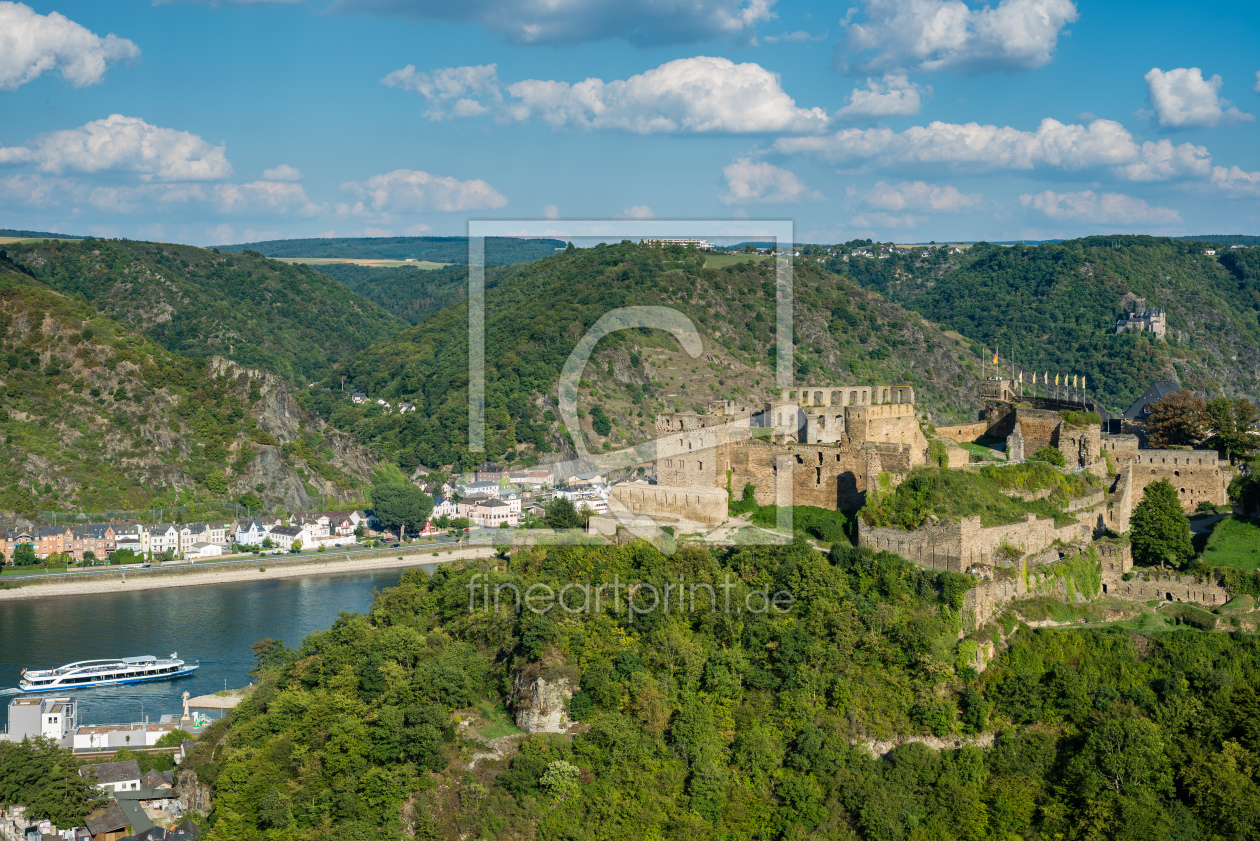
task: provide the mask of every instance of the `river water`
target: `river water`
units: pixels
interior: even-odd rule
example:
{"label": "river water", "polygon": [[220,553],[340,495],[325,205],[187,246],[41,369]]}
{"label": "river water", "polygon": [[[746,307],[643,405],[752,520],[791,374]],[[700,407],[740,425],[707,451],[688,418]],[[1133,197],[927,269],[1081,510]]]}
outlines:
{"label": "river water", "polygon": [[187,661],[199,661],[201,667],[190,677],[144,684],[77,690],[80,725],[159,721],[162,714],[180,714],[182,692],[189,691],[194,697],[249,684],[253,642],[270,636],[294,648],[307,634],[329,627],[340,611],[365,612],[370,608],[373,591],[398,584],[400,569],[317,575],[266,581],[195,585],[124,593],[60,596],[0,602],[0,717],[7,724],[7,708],[23,668],[49,668],[80,660],[150,654],[162,657],[174,652]]}

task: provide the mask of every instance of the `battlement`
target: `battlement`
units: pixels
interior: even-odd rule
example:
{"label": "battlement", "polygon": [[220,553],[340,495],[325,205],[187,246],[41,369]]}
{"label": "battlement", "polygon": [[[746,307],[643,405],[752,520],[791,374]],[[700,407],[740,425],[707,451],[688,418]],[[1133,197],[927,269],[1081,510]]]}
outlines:
{"label": "battlement", "polygon": [[833,406],[837,407],[866,406],[881,404],[912,404],[916,401],[913,387],[905,385],[847,386],[820,386],[803,386],[793,389],[781,389],[780,394],[780,402],[793,404],[802,407],[810,407]]}

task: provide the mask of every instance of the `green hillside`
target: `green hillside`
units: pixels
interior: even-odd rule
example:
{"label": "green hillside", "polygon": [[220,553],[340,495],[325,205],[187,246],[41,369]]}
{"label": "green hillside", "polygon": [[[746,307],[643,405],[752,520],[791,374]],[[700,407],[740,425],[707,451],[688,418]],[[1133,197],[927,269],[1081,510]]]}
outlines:
{"label": "green hillside", "polygon": [[[434,262],[468,264],[468,241],[466,237],[410,237],[342,238],[327,238],[280,240],[218,246],[221,250],[239,252],[249,249],[257,251],[269,257],[288,257],[405,260],[409,258]],[[507,237],[485,237],[485,260],[487,264],[503,264],[530,261],[554,255],[558,249],[566,245],[565,241],[550,239],[527,239]]]}
{"label": "green hillside", "polygon": [[256,253],[237,254],[181,245],[120,240],[89,239],[75,242],[16,243],[6,246],[9,258],[49,286],[70,296],[81,296],[103,313],[153,339],[170,351],[198,360],[219,354],[248,366],[261,367],[292,380],[307,380],[327,375],[336,364],[406,326],[405,322],[312,269],[269,260]]}
{"label": "green hillside", "polygon": [[[1259,817],[1260,648],[1251,633],[1216,633],[1165,624],[1031,630],[1010,613],[997,625],[968,634],[960,610],[970,577],[919,569],[892,555],[836,546],[826,555],[803,544],[713,552],[692,545],[669,557],[640,542],[592,549],[542,546],[514,553],[506,569],[442,564],[430,577],[417,567],[379,594],[367,615],[347,614],[292,649],[273,639],[256,644],[255,690],[226,719],[207,728],[179,769],[212,788],[205,841],[557,839],[960,841],[1255,838]],[[547,704],[579,723],[564,734],[522,734],[508,723],[509,711],[541,709],[536,679],[546,680]],[[500,608],[482,607],[486,592],[569,593],[566,610],[515,611],[508,595]],[[749,591],[791,592],[790,607],[737,614],[705,596],[711,581],[736,605],[765,604]],[[695,585],[700,598],[665,611],[649,607],[667,583]],[[635,581],[635,595],[582,608],[580,593]],[[997,656],[986,668],[976,655],[982,647]]]}
{"label": "green hillside", "polygon": [[92,308],[82,297],[61,295],[0,257],[0,497],[0,515],[114,510],[234,502],[249,493],[276,507],[296,508],[317,495],[335,499],[361,499],[361,489],[375,462],[353,440],[301,411],[284,382],[270,373],[244,369],[222,360],[195,360],[171,353],[150,337],[137,334]]}
{"label": "green hillside", "polygon": [[[710,400],[762,401],[773,395],[775,271],[771,262],[748,260],[717,269],[703,269],[704,255],[625,243],[571,251],[536,263],[506,270],[487,283],[486,340],[487,444],[490,456],[515,458],[520,444],[526,460],[557,449],[571,451],[554,413],[558,373],[578,340],[597,319],[616,307],[664,304],[691,317],[704,338],[704,353],[696,360],[685,355],[672,337],[649,331],[616,334],[605,339],[584,374],[581,408],[588,413],[582,424],[591,449],[635,443],[653,435],[654,413],[665,408],[704,409]],[[980,369],[969,345],[809,261],[798,261],[795,280],[795,374],[799,383],[905,383],[918,387],[920,405],[940,418],[963,418],[974,412],[972,377]],[[391,414],[370,403],[356,408],[346,398],[339,379],[324,382],[331,392],[311,389],[303,399],[340,429],[353,430],[381,456],[404,466],[475,463],[483,457],[467,452],[467,304],[463,301],[358,355],[345,367],[345,390],[415,403],[420,411],[406,415]],[[609,419],[608,429],[596,429],[590,413],[597,404]]]}
{"label": "green hillside", "polygon": [[[343,284],[353,292],[378,304],[384,309],[412,324],[416,324],[433,314],[463,299],[467,292],[467,266],[459,265],[430,269],[411,267],[382,268],[341,263],[319,265],[317,270]],[[499,267],[488,267],[487,275],[492,277]]]}
{"label": "green hillside", "polygon": [[[1205,394],[1260,396],[1260,252],[1248,249],[1208,256],[1201,243],[1140,236],[1094,237],[1044,245],[1001,247],[980,242],[961,255],[949,254],[947,249],[928,246],[926,258],[916,249],[879,260],[858,258],[828,260],[826,265],[900,304],[1001,352],[1029,371],[1087,375],[1093,393],[1110,409],[1123,409],[1155,379],[1174,379]],[[1139,334],[1115,335],[1115,323],[1133,298],[1144,298],[1147,306],[1167,309],[1169,336],[1165,343]]]}

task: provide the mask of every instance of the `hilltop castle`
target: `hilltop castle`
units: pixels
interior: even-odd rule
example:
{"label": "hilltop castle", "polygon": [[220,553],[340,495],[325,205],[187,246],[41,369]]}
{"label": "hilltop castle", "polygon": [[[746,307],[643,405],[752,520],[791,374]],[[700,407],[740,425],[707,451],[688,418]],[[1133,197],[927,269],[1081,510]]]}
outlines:
{"label": "hilltop castle", "polygon": [[1145,299],[1140,298],[1133,300],[1133,309],[1116,322],[1116,333],[1135,332],[1149,332],[1154,334],[1157,339],[1164,339],[1167,330],[1166,313],[1164,309],[1146,308]]}

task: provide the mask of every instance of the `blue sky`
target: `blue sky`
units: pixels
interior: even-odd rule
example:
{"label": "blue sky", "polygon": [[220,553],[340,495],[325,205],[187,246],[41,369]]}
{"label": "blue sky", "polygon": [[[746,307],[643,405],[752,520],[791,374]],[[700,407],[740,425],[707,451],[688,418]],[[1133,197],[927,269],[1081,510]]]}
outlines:
{"label": "blue sky", "polygon": [[1260,234],[1260,7],[1221,2],[1206,10],[1165,3],[1011,0],[989,5],[954,0],[857,0],[852,7],[769,0],[607,0],[601,2],[518,0],[289,0],[285,2],[0,2],[0,226],[211,244],[277,237],[464,233],[469,218],[790,218],[801,241],[831,242],[866,236],[899,241],[1052,238],[1103,232]]}

